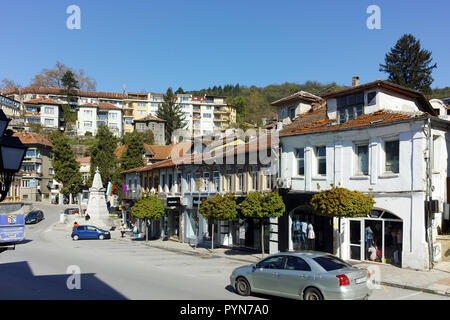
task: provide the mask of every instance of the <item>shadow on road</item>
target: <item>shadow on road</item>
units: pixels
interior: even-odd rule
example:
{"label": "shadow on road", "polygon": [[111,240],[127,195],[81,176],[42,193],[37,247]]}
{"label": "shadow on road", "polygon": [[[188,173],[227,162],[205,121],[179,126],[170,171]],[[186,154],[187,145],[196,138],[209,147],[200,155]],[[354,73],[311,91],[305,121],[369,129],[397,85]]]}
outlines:
{"label": "shadow on road", "polygon": [[74,275],[72,273],[68,274],[44,275],[34,275],[28,263],[24,261],[18,262],[0,264],[0,282],[2,285],[2,290],[0,290],[0,300],[95,300],[126,300],[127,298],[104,282],[97,278],[95,274],[83,273],[80,274],[80,289],[69,290],[67,283],[77,283],[73,279]]}
{"label": "shadow on road", "polygon": [[[290,299],[279,297],[262,294],[257,293],[253,293],[249,296],[264,299],[265,299],[277,301],[292,301],[292,299]],[[240,297],[236,292],[231,285],[227,285],[225,288],[225,290],[235,294],[237,299]]]}

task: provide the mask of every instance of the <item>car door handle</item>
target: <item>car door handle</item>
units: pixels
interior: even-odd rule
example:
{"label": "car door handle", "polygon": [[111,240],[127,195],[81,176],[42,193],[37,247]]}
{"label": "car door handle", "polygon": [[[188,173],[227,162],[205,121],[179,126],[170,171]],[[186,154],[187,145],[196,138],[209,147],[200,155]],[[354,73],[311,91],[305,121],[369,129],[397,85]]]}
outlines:
{"label": "car door handle", "polygon": [[272,275],[274,276],[278,276],[278,273],[277,272],[273,272]]}

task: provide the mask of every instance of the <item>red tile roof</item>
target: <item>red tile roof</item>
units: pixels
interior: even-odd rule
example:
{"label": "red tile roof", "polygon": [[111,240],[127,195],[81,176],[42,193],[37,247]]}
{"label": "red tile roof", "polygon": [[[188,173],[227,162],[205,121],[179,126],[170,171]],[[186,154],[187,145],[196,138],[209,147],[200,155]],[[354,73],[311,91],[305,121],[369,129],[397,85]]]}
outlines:
{"label": "red tile roof", "polygon": [[133,122],[142,122],[153,121],[166,122],[166,120],[161,119],[150,114],[145,117],[140,119],[133,120],[135,121]]}
{"label": "red tile roof", "polygon": [[[342,130],[372,126],[389,123],[393,123],[406,120],[417,119],[424,119],[429,116],[427,113],[403,113],[384,110],[369,114],[364,114],[354,119],[342,124],[337,124],[336,119],[320,119],[300,126],[299,123],[292,123],[291,125],[287,126],[280,131],[280,136],[286,136],[313,133],[332,131]],[[298,118],[299,122],[303,119],[302,118]]]}
{"label": "red tile roof", "polygon": [[39,98],[31,100],[24,102],[27,104],[32,104],[53,105],[60,105],[59,103],[53,100],[42,97]]}
{"label": "red tile roof", "polygon": [[[7,95],[14,94],[21,94],[47,94],[60,95],[61,89],[57,88],[42,88],[26,87],[20,89],[16,88],[12,88],[0,91],[0,93]],[[102,98],[122,100],[128,95],[121,93],[103,92],[89,91],[76,91],[78,96],[96,98]]]}
{"label": "red tile roof", "polygon": [[80,157],[82,158],[77,158],[76,161],[80,163],[90,163],[91,159],[91,157]]}
{"label": "red tile roof", "polygon": [[53,146],[47,135],[40,135],[35,133],[25,132],[22,132],[18,133],[14,133],[13,136],[18,137],[23,144],[36,144],[45,146],[50,147],[52,148]]}
{"label": "red tile roof", "polygon": [[293,94],[289,96],[275,101],[271,103],[271,105],[276,106],[283,106],[290,103],[298,101],[317,102],[319,102],[323,100],[322,98],[314,95],[310,93],[304,91],[300,91],[298,92]]}

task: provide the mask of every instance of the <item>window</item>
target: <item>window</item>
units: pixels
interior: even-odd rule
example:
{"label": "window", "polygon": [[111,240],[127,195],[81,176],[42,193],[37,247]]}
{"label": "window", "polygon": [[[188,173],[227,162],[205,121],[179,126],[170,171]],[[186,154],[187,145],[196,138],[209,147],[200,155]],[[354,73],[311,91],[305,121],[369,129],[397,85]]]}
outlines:
{"label": "window", "polygon": [[93,127],[92,126],[92,122],[90,121],[86,121],[83,123],[84,127],[89,128]]}
{"label": "window", "polygon": [[361,94],[351,95],[343,97],[337,98],[337,105],[338,119],[339,123],[344,123],[353,119],[363,114],[364,99],[364,95],[362,92]]}
{"label": "window", "polygon": [[22,180],[22,188],[29,188],[30,186],[30,180]]}
{"label": "window", "polygon": [[251,175],[251,184],[250,184],[252,192],[253,191],[257,191],[257,172],[251,172],[250,177]]}
{"label": "window", "polygon": [[433,110],[437,113],[435,114],[440,115],[440,109],[438,108],[433,108]]}
{"label": "window", "polygon": [[311,269],[308,263],[300,257],[288,256],[286,262],[286,264],[285,269],[289,270],[306,271],[311,271]]}
{"label": "window", "polygon": [[54,173],[54,169],[53,168],[49,168],[49,175],[53,175]]}
{"label": "window", "polygon": [[304,148],[302,148],[296,150],[297,166],[297,174],[300,176],[304,176],[305,172],[304,153]]}
{"label": "window", "polygon": [[87,117],[92,117],[92,112],[94,111],[90,110],[84,110],[84,116]]}
{"label": "window", "polygon": [[336,257],[329,255],[318,257],[312,259],[317,262],[321,267],[327,271],[331,271],[349,267],[351,267],[351,265],[340,259]]}
{"label": "window", "polygon": [[326,147],[324,146],[320,146],[322,147],[316,147],[316,151],[317,167],[317,174],[320,175],[326,175]]}
{"label": "window", "polygon": [[368,175],[368,169],[369,165],[368,163],[369,159],[368,154],[368,145],[356,145],[356,153],[357,157],[356,172],[357,175]]}
{"label": "window", "polygon": [[53,126],[54,124],[54,119],[45,119],[44,122],[45,125]]}
{"label": "window", "polygon": [[118,117],[117,113],[109,113],[109,118],[112,119],[117,119]]}
{"label": "window", "polygon": [[227,177],[227,190],[228,192],[232,192],[233,191],[232,186],[232,174],[228,174]]}
{"label": "window", "polygon": [[190,173],[189,172],[186,176],[186,182],[187,188],[187,192],[190,192],[191,190],[191,177],[192,177]]}
{"label": "window", "polygon": [[204,113],[203,116],[205,118],[212,118],[212,114],[208,113]]}
{"label": "window", "polygon": [[209,187],[210,177],[210,173],[208,172],[204,172],[203,175],[203,183],[202,190],[206,192],[208,191]]}
{"label": "window", "polygon": [[385,172],[392,173],[399,173],[399,140],[394,140],[396,141],[386,141],[385,144]]}
{"label": "window", "polygon": [[173,176],[174,175],[170,174],[168,176],[169,181],[168,182],[168,187],[169,191],[171,191],[173,184]]}
{"label": "window", "polygon": [[243,172],[241,171],[239,171],[237,175],[237,191],[243,191]]}
{"label": "window", "polygon": [[376,104],[376,98],[377,92],[373,91],[375,92],[369,92],[367,95],[368,106],[371,106]]}
{"label": "window", "polygon": [[213,175],[213,183],[215,187],[215,191],[218,192],[220,192],[220,180],[219,176],[220,178],[219,172],[214,172]]}
{"label": "window", "polygon": [[264,188],[267,190],[271,190],[272,188],[272,181],[273,177],[270,170],[267,170],[265,173],[265,183]]}
{"label": "window", "polygon": [[146,115],[146,111],[142,110],[140,110],[136,111],[136,112],[138,116],[145,116]]}
{"label": "window", "polygon": [[258,268],[271,269],[283,269],[283,266],[284,256],[273,256],[275,257],[270,257],[258,263],[256,267]]}
{"label": "window", "polygon": [[295,117],[295,108],[290,108],[288,112],[289,112],[289,116],[290,120],[293,120]]}
{"label": "window", "polygon": [[196,172],[194,178],[195,186],[195,190],[193,191],[200,191],[201,185],[201,174],[197,172],[197,174]]}
{"label": "window", "polygon": [[45,107],[44,110],[45,113],[48,114],[54,114],[55,112],[55,111],[53,107]]}

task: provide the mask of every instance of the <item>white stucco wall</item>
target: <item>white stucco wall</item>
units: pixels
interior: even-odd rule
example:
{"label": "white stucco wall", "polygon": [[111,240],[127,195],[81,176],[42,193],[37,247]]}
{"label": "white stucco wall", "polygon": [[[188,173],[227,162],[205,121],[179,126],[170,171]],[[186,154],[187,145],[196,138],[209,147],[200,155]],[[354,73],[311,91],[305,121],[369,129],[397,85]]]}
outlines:
{"label": "white stucco wall", "polygon": [[[403,220],[403,267],[426,269],[428,257],[427,244],[425,240],[425,223],[424,202],[426,198],[426,163],[424,156],[427,146],[427,139],[423,130],[424,121],[417,121],[386,126],[343,131],[302,135],[286,137],[281,137],[282,150],[280,179],[291,179],[292,190],[299,191],[311,191],[316,192],[330,188],[332,184],[366,193],[370,191],[374,194],[376,203],[374,207],[389,211]],[[448,134],[444,131],[435,129],[432,134],[435,138],[435,169],[433,175],[433,184],[435,188],[432,198],[440,200],[442,212],[442,203],[446,201],[446,183],[448,160],[447,151],[450,145]],[[385,174],[384,169],[384,140],[399,139],[400,144],[399,159],[399,174]],[[364,176],[355,176],[355,169],[357,162],[355,150],[355,143],[363,142],[369,144],[369,174]],[[315,176],[316,168],[316,159],[314,153],[314,146],[326,146],[327,175],[322,177]],[[297,162],[294,151],[299,148],[305,148],[305,175],[301,177],[297,175]],[[344,232],[343,253],[343,258],[349,258],[348,245],[349,234]],[[438,213],[435,220],[441,220]],[[344,229],[348,222],[343,221]]]}

